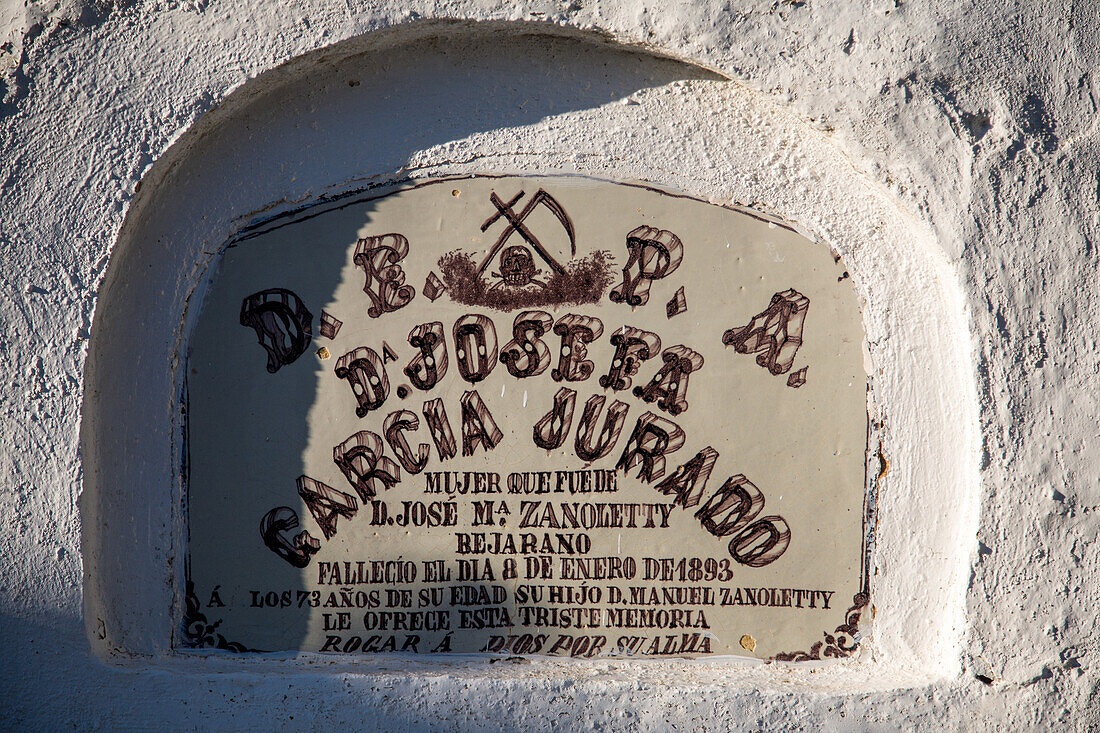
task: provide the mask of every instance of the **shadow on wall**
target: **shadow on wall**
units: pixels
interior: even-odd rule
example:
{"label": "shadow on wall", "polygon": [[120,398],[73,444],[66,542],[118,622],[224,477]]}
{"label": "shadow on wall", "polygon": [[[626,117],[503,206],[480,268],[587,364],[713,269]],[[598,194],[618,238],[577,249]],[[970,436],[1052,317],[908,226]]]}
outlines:
{"label": "shadow on wall", "polygon": [[[175,339],[161,353],[148,349],[141,360],[126,358],[136,333],[175,332],[182,328],[182,350],[186,355],[206,281],[216,282],[219,253],[202,250],[202,242],[226,241],[226,234],[333,197],[415,174],[423,151],[434,148],[432,164],[476,161],[477,134],[503,128],[522,128],[553,116],[596,108],[680,80],[715,80],[723,78],[692,65],[613,47],[592,37],[545,35],[559,30],[527,24],[478,25],[445,23],[417,25],[348,41],[297,59],[244,86],[196,124],[153,169],[129,214],[101,291],[88,361],[83,445],[91,465],[81,502],[88,629],[106,618],[110,647],[142,653],[160,652],[184,608],[182,582],[172,577],[171,546],[187,551],[179,539],[167,541],[163,517],[178,513],[170,477],[179,461],[177,437],[139,417],[173,414],[184,379],[175,364]],[[284,456],[301,456],[308,440],[306,418],[319,370],[313,384],[290,398],[294,404],[272,403]],[[317,315],[339,286],[346,250],[302,241],[301,246],[318,246],[318,253],[304,282]],[[281,469],[290,485],[271,494],[291,497],[293,479],[302,472],[301,462]],[[150,593],[134,596],[129,577],[170,580],[149,583]],[[133,516],[145,519],[107,528],[111,516]],[[259,350],[251,330],[238,326],[238,337]],[[304,505],[289,503],[308,524],[312,522]],[[346,235],[352,241],[361,222],[348,221]],[[174,619],[163,620],[161,608],[178,608]],[[207,606],[209,589],[198,589],[202,607]],[[445,161],[447,146],[454,144],[456,160]],[[166,293],[162,280],[177,278]],[[514,155],[536,155],[545,151],[529,150]]]}
{"label": "shadow on wall", "polygon": [[725,80],[713,72],[680,62],[577,38],[534,34],[528,24],[478,24],[476,36],[467,24],[442,24],[439,35],[354,54],[365,39],[356,39],[290,63],[275,72],[289,79],[252,92],[249,85],[242,89],[243,103],[231,96],[223,105],[229,118],[218,112],[201,133],[203,146],[192,149],[180,166],[214,167],[225,174],[225,187],[254,186],[256,182],[250,175],[257,161],[276,155],[286,160],[280,167],[286,174],[278,189],[284,201],[316,202],[329,194],[337,194],[414,174],[425,162],[424,150],[444,149],[431,156],[431,165],[468,163],[485,154],[540,155],[546,150],[478,150],[478,133],[532,125],[553,116],[583,111],[623,100],[637,92],[683,80]]}

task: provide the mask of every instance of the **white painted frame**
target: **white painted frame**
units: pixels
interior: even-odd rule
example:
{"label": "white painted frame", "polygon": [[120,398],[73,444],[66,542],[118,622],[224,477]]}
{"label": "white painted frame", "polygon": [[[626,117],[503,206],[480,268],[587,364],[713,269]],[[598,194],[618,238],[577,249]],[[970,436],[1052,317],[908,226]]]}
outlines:
{"label": "white painted frame", "polygon": [[[827,136],[752,92],[702,69],[552,26],[517,24],[424,23],[364,36],[296,59],[243,85],[183,135],[145,177],[114,248],[97,306],[87,367],[82,439],[85,489],[81,499],[86,627],[96,655],[115,664],[291,673],[297,670],[500,678],[585,676],[602,670],[647,681],[854,691],[916,686],[959,673],[966,590],[978,519],[978,408],[965,301],[952,269],[930,231],[871,180]],[[742,204],[785,220],[843,257],[861,302],[866,333],[873,414],[888,467],[880,492],[871,584],[874,623],[857,656],[821,665],[764,664],[737,658],[710,660],[583,661],[548,659],[517,667],[462,657],[359,657],[354,660],[309,654],[196,656],[172,651],[185,539],[179,465],[179,389],[187,339],[221,247],[241,228],[278,214],[400,180],[478,173],[581,174],[610,180],[648,182],[722,205]],[[484,98],[485,109],[466,126],[423,116],[428,104],[469,103],[478,88],[506,90],[533,43],[561,62],[562,79],[541,80],[548,114],[515,114],[516,99],[502,93]],[[624,80],[604,86],[628,93],[602,101],[577,87],[577,73],[604,63]],[[672,82],[630,89],[629,79],[652,72]],[[453,69],[454,79],[438,75],[442,64]],[[379,99],[398,99],[380,114]]]}

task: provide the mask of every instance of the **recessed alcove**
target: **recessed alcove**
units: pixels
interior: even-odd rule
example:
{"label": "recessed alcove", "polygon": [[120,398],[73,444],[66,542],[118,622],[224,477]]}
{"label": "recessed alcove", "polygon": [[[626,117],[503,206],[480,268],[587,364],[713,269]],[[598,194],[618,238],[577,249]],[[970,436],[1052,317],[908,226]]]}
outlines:
{"label": "recessed alcove", "polygon": [[[921,224],[855,168],[839,146],[760,95],[697,66],[643,49],[619,47],[600,37],[530,24],[420,24],[354,39],[295,60],[246,83],[197,122],[147,174],[116,243],[96,310],[88,366],[82,441],[86,487],[82,498],[86,623],[94,649],[106,660],[183,667],[212,664],[239,670],[331,670],[417,674],[442,670],[461,676],[571,676],[610,665],[618,675],[657,681],[664,675],[735,686],[787,685],[848,690],[919,684],[957,670],[968,564],[977,516],[977,412],[963,302],[940,248]],[[728,659],[647,661],[538,659],[526,665],[493,665],[481,657],[324,657],[288,654],[236,657],[223,653],[198,659],[172,649],[184,608],[183,565],[187,544],[181,374],[202,302],[215,278],[222,249],[245,231],[301,216],[313,206],[334,206],[403,182],[478,174],[571,175],[649,184],[721,205],[749,207],[790,225],[842,258],[862,308],[873,433],[870,486],[879,493],[870,586],[875,620],[857,655],[839,662],[790,666]]]}

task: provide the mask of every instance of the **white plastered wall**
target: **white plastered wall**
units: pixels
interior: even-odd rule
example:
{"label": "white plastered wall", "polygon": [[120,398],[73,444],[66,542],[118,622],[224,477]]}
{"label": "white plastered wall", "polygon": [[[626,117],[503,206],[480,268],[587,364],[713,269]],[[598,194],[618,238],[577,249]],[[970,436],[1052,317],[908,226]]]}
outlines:
{"label": "white plastered wall", "polygon": [[[950,218],[883,186],[873,163],[854,161],[850,147],[759,93],[688,66],[602,47],[566,28],[411,24],[300,58],[239,88],[192,127],[170,99],[158,113],[190,130],[147,171],[120,230],[122,207],[84,229],[93,275],[103,274],[108,246],[116,241],[105,281],[82,283],[98,300],[91,355],[84,379],[84,453],[70,459],[76,432],[45,429],[62,466],[74,464],[84,487],[79,521],[66,487],[20,507],[22,525],[4,544],[4,646],[28,662],[30,673],[2,678],[24,697],[7,710],[17,719],[110,722],[116,715],[139,728],[174,719],[199,728],[224,719],[259,725],[294,722],[305,727],[349,721],[484,726],[560,721],[752,727],[819,724],[870,727],[886,720],[962,724],[979,709],[1006,723],[1041,719],[1015,709],[1030,694],[1010,687],[988,660],[974,660],[972,635],[982,618],[964,606],[972,579],[978,517],[978,396],[968,306],[976,297],[951,259]],[[862,300],[875,398],[889,469],[883,487],[872,597],[878,614],[861,656],[823,669],[705,664],[542,663],[517,666],[397,660],[338,666],[312,659],[270,661],[182,660],[169,656],[174,568],[179,561],[178,488],[173,485],[174,358],[185,336],[186,308],[217,248],[241,225],[308,202],[395,179],[476,172],[577,172],[609,179],[655,181],[713,201],[753,205],[784,217],[843,256]],[[274,65],[259,48],[284,21],[301,29],[299,20],[274,14],[252,40],[256,73]],[[75,584],[77,593],[39,583],[13,564],[22,555],[62,586]],[[682,42],[656,45],[720,69],[713,56]],[[44,226],[61,255],[66,209]],[[121,44],[126,20],[94,30]],[[82,534],[85,617],[81,613],[77,538]],[[232,84],[196,97],[201,108],[210,107]],[[50,294],[29,273],[23,296]],[[43,560],[37,547],[52,539],[62,548]],[[1002,684],[991,689],[973,680],[974,670]],[[72,324],[45,322],[67,341]],[[86,180],[51,185],[96,188]],[[148,35],[158,23],[153,15],[141,26]],[[13,429],[11,448],[27,446]],[[55,558],[60,572],[41,567]],[[136,120],[134,128],[165,123]]]}
{"label": "white plastered wall", "polygon": [[[103,624],[103,652],[163,655],[172,627],[171,558],[183,555],[174,471],[179,447],[172,430],[188,328],[204,290],[206,268],[237,226],[307,203],[402,178],[487,172],[576,173],[616,180],[655,182],[721,203],[756,201],[803,228],[845,259],[866,313],[876,422],[885,424],[883,452],[896,468],[882,483],[874,604],[878,613],[873,639],[858,661],[813,672],[774,665],[729,677],[727,669],[694,663],[686,676],[759,685],[777,678],[837,689],[911,685],[958,669],[966,570],[976,521],[976,407],[961,295],[928,231],[855,170],[823,136],[746,90],[696,68],[512,26],[426,26],[330,48],[323,63],[306,58],[241,90],[170,151],[167,176],[148,175],[119,240],[103,287],[87,374],[89,394],[84,421],[86,621],[92,633]],[[115,516],[151,509],[152,522],[113,527]],[[134,594],[134,577],[163,592]],[[582,670],[545,663],[555,674],[579,674]],[[627,676],[631,666],[613,665]]]}

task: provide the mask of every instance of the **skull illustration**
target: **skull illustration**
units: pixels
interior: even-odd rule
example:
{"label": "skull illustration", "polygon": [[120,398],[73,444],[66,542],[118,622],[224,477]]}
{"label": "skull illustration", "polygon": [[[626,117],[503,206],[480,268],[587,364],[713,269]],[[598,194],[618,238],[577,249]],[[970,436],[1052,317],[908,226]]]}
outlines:
{"label": "skull illustration", "polygon": [[528,285],[532,282],[537,272],[530,250],[523,246],[514,245],[506,248],[501,256],[500,276],[506,286],[520,287]]}

